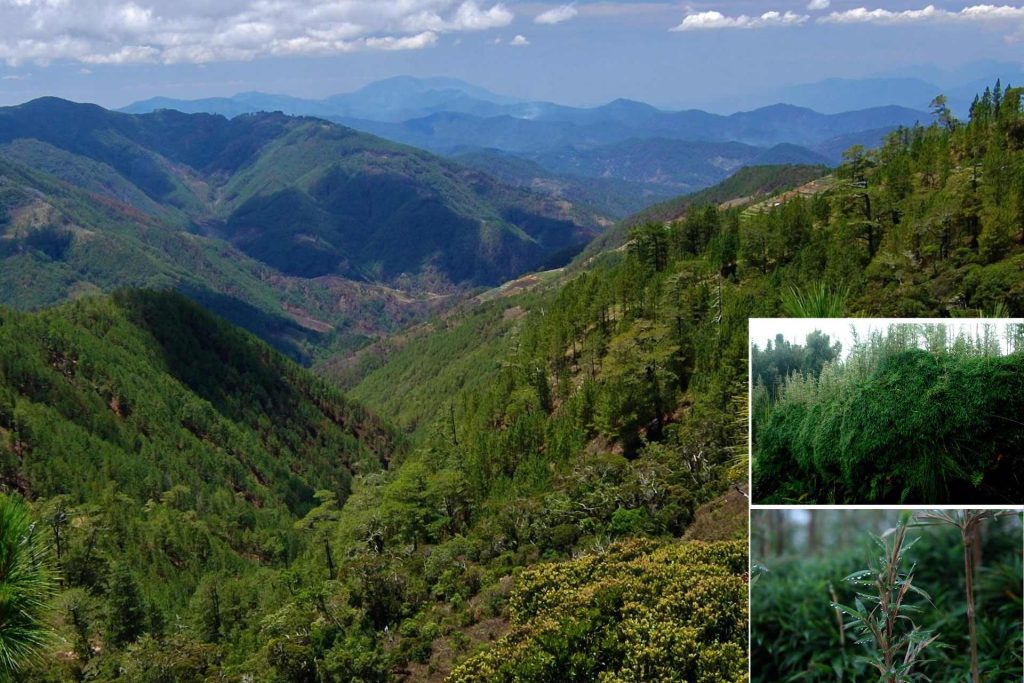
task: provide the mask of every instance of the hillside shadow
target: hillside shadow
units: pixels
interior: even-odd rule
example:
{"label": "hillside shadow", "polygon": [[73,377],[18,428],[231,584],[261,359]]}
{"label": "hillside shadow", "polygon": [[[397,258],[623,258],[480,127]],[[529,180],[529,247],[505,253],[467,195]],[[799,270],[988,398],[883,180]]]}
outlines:
{"label": "hillside shadow", "polygon": [[[284,423],[293,417],[293,412],[303,401],[302,391],[293,382],[298,376],[277,356],[268,352],[267,346],[255,343],[251,336],[217,316],[227,313],[244,320],[250,327],[285,334],[295,330],[292,326],[231,297],[207,291],[192,292],[139,290],[123,290],[113,294],[117,305],[128,314],[134,323],[149,333],[162,353],[167,371],[230,420],[255,425],[259,415],[274,414]],[[291,346],[292,354],[299,354],[297,347]]]}
{"label": "hillside shadow", "polygon": [[181,285],[177,290],[212,313],[254,334],[300,365],[307,366],[313,361],[306,350],[309,346],[317,343],[323,335],[317,332],[304,327],[289,317],[271,314],[238,298],[208,289]]}

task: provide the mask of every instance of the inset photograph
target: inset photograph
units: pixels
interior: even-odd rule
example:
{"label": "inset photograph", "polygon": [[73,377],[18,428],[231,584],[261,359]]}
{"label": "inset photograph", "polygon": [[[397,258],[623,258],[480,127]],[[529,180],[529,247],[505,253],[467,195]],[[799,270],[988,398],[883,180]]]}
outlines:
{"label": "inset photograph", "polygon": [[849,319],[754,319],[750,321],[752,501],[756,504],[807,505],[823,504],[1014,505],[1024,503],[1024,321],[1004,319],[893,320]]}
{"label": "inset photograph", "polygon": [[897,510],[875,509],[842,510],[756,509],[752,511],[751,640],[751,683],[790,681],[879,681],[885,683],[920,681],[1020,681],[1022,670],[1022,516],[1020,510]]}

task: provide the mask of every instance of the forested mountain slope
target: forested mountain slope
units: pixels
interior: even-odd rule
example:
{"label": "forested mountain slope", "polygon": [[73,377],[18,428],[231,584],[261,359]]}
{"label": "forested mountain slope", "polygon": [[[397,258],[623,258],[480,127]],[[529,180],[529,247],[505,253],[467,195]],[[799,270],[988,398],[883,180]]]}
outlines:
{"label": "forested mountain slope", "polygon": [[[321,348],[354,346],[445,304],[445,300],[403,294],[383,286],[337,278],[304,279],[284,276],[272,268],[250,258],[226,242],[187,231],[169,219],[165,209],[104,164],[86,165],[78,156],[65,166],[66,154],[46,157],[67,174],[81,170],[84,190],[0,156],[0,305],[33,310],[85,295],[114,290],[119,287],[176,288],[206,307],[257,334],[297,359],[307,359]],[[151,206],[159,218],[104,194],[122,188],[138,201]],[[39,149],[43,143],[19,143]],[[96,168],[106,169],[103,173],[91,173]]]}
{"label": "forested mountain slope", "polygon": [[39,313],[20,313],[5,308],[0,326],[5,427],[3,483],[32,497],[66,493],[78,502],[96,495],[113,482],[122,493],[143,501],[164,489],[168,482],[209,492],[228,488],[259,507],[283,507],[299,513],[311,507],[315,490],[326,488],[344,499],[354,472],[377,470],[385,466],[397,446],[388,427],[250,335],[214,317],[179,294],[120,291],[111,298],[92,297]]}
{"label": "forested mountain slope", "polygon": [[[354,474],[379,471],[402,450],[401,440],[383,423],[252,336],[217,319],[180,295],[124,291],[109,298],[91,298],[31,315],[0,308],[0,482],[6,492],[15,491],[30,499],[61,584],[52,616],[66,638],[53,641],[53,654],[29,680],[58,680],[66,670],[108,681],[119,676],[116,659],[99,657],[134,643],[142,634],[177,630],[205,576],[221,574],[246,583],[292,562],[301,548],[303,532],[294,522],[326,499],[344,501],[350,494]],[[281,600],[281,593],[265,593],[267,601]]]}
{"label": "forested mountain slope", "polygon": [[719,205],[728,202],[744,203],[766,198],[820,178],[828,173],[828,167],[816,165],[784,164],[780,165],[750,166],[744,167],[720,183],[694,193],[681,195],[653,204],[617,223],[597,237],[585,248],[581,258],[585,259],[607,250],[619,248],[627,242],[632,229],[646,223],[665,223],[682,218],[690,207],[710,204]]}
{"label": "forested mountain slope", "polygon": [[428,284],[490,284],[515,276],[552,254],[585,242],[599,227],[599,218],[583,209],[498,183],[490,177],[421,152],[316,119],[286,117],[281,114],[252,114],[231,119],[205,114],[188,115],[168,110],[136,116],[50,98],[0,109],[0,154],[183,228],[209,236],[226,238],[247,254],[285,274],[307,278],[329,275],[396,282],[404,278]]}
{"label": "forested mountain slope", "polygon": [[[52,615],[62,638],[48,657],[26,673],[29,680],[163,680],[231,680],[248,675],[276,681],[438,679],[476,649],[505,632],[508,599],[524,600],[523,588],[511,593],[517,568],[587,550],[599,566],[645,568],[658,557],[677,557],[677,574],[652,573],[652,582],[707,575],[708,586],[742,593],[743,547],[678,545],[673,535],[712,540],[743,537],[746,523],[742,497],[720,497],[745,469],[730,446],[742,440],[743,421],[714,411],[740,390],[739,365],[718,363],[718,345],[699,344],[712,390],[697,406],[702,417],[680,421],[666,414],[644,425],[678,400],[677,357],[657,373],[665,388],[648,397],[649,384],[633,385],[627,405],[607,402],[636,375],[628,357],[595,355],[612,375],[590,378],[576,360],[550,361],[584,383],[580,392],[548,385],[547,323],[531,313],[523,360],[537,358],[535,371],[508,364],[496,383],[456,392],[459,403],[418,450],[409,453],[384,425],[251,337],[218,321],[179,295],[130,292],[90,299],[34,315],[5,311],[0,329],[3,388],[3,484],[31,499],[34,515],[49,524],[48,536],[64,581]],[[533,587],[556,598],[564,590],[580,591],[555,620],[595,619],[610,626],[621,608],[616,574],[575,579],[557,573],[535,575]],[[613,660],[584,643],[554,647],[538,632],[529,651],[509,660],[511,671],[560,671],[582,648],[588,652],[587,677],[614,670],[629,671],[643,632]],[[722,656],[701,666],[731,679],[744,671],[745,611],[734,611],[717,630],[688,635],[687,650],[670,649],[647,664],[668,670],[690,647],[720,646]],[[615,342],[617,348],[648,325],[638,308]],[[640,535],[663,537],[658,542],[604,549],[608,541]],[[744,346],[739,315],[729,326],[737,355]],[[686,469],[673,467],[679,448],[691,449]],[[642,599],[656,616],[661,604],[653,592]],[[593,410],[602,415],[599,432],[589,427]],[[351,470],[360,473],[349,495]],[[577,603],[598,612],[575,613]],[[521,624],[520,637],[537,627]]]}

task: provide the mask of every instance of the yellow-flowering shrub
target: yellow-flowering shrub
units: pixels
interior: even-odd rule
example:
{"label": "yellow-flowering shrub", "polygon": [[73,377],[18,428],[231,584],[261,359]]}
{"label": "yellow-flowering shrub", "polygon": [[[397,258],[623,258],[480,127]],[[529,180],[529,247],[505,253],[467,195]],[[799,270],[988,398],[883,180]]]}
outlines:
{"label": "yellow-flowering shrub", "polygon": [[727,682],[747,680],[747,547],[741,542],[666,544],[636,540],[611,546],[606,552],[533,568],[522,575],[509,602],[513,630],[495,646],[463,663],[448,679],[454,683],[517,681],[597,681],[601,683],[652,682]]}

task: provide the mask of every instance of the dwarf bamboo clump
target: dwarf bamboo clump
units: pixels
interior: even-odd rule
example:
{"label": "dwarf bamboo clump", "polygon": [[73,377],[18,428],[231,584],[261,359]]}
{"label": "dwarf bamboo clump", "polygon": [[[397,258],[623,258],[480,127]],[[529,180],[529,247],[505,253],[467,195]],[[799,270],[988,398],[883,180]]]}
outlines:
{"label": "dwarf bamboo clump", "polygon": [[[1021,324],[1006,326],[1003,349],[998,335],[982,325],[975,339],[962,334],[955,337],[944,325],[892,325],[884,334],[876,333],[864,341],[857,341],[849,357],[825,363],[817,373],[792,373],[771,386],[755,387],[753,438],[754,501],[764,503],[810,502],[831,503],[1012,503],[1024,482],[1024,423],[1024,349],[1015,342]],[[776,375],[757,366],[758,355],[754,357],[754,377]]]}

